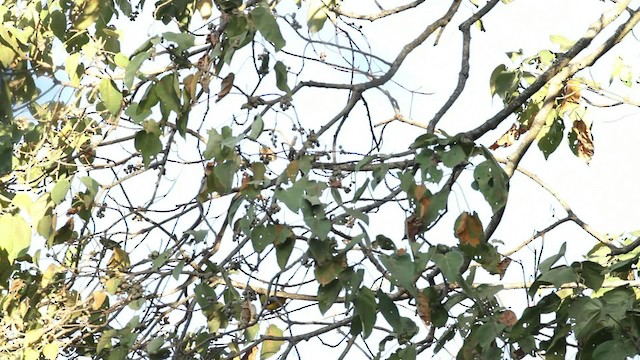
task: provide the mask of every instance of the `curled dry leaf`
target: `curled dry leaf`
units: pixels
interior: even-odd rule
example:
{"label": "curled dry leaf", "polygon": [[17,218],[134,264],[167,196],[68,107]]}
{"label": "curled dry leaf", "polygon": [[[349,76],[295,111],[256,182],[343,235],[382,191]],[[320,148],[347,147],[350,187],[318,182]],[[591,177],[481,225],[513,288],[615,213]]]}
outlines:
{"label": "curled dry leaf", "polygon": [[460,240],[460,244],[475,247],[479,246],[484,237],[484,233],[481,221],[476,213],[471,214],[467,212],[463,212],[459,217],[455,225],[455,235]]}
{"label": "curled dry leaf", "polygon": [[583,120],[577,120],[573,122],[572,132],[575,133],[569,138],[574,140],[572,146],[576,155],[587,162],[589,162],[593,156],[594,152],[594,148],[593,139],[590,129]]}
{"label": "curled dry leaf", "polygon": [[499,320],[500,322],[501,323],[506,326],[512,326],[516,324],[518,320],[516,315],[513,311],[509,310],[506,310],[501,313]]}
{"label": "curled dry leaf", "polygon": [[420,318],[421,318],[425,325],[429,326],[431,323],[431,312],[429,298],[421,292],[416,296],[417,307],[417,311]]}
{"label": "curled dry leaf", "polygon": [[575,103],[575,104],[579,103],[581,96],[581,85],[579,81],[575,80],[568,80],[565,85],[562,91],[562,107],[567,103]]}
{"label": "curled dry leaf", "polygon": [[500,147],[507,147],[511,146],[514,142],[518,140],[520,136],[526,132],[528,128],[519,124],[513,124],[510,129],[505,132],[496,142],[489,147],[489,149],[494,150]]}
{"label": "curled dry leaf", "polygon": [[411,214],[406,220],[406,232],[407,238],[411,241],[415,241],[416,234],[420,233],[424,225],[424,219],[421,217],[415,215],[417,214]]}
{"label": "curled dry leaf", "polygon": [[218,97],[216,101],[217,102],[219,101],[227,95],[228,95],[231,90],[232,89],[235,77],[234,73],[231,72],[223,79],[221,85],[221,89],[218,94]]}
{"label": "curled dry leaf", "polygon": [[265,146],[261,146],[259,151],[260,155],[261,161],[266,162],[271,162],[276,160],[276,156],[275,152],[272,148]]}
{"label": "curled dry leaf", "polygon": [[500,261],[497,266],[497,271],[499,275],[501,280],[502,280],[504,276],[506,271],[512,260],[511,258],[507,257],[506,257]]}

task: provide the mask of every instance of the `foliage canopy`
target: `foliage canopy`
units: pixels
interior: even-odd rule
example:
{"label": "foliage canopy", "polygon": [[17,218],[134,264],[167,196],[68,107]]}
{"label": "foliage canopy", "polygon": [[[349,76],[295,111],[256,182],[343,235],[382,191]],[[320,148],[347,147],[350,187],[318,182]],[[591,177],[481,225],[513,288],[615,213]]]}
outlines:
{"label": "foliage canopy", "polygon": [[[339,358],[414,359],[421,353],[456,352],[459,359],[522,357],[541,353],[550,360],[577,353],[580,358],[623,358],[640,352],[640,293],[635,279],[640,253],[638,233],[612,240],[596,232],[535,175],[518,166],[534,142],[546,159],[566,143],[579,161],[588,161],[595,155],[589,110],[598,106],[589,97],[615,98],[615,105],[627,106],[629,101],[610,92],[615,85],[635,86],[632,67],[619,58],[604,85],[592,79],[587,72],[629,35],[640,19],[640,9],[630,9],[630,1],[587,1],[602,11],[575,41],[551,33],[550,49],[512,52],[485,75],[490,96],[499,100],[499,111],[486,119],[470,113],[463,131],[438,124],[463,103],[473,64],[474,39],[489,35],[510,0],[415,1],[389,6],[376,2],[325,0],[181,0],[152,2],[121,0],[0,0],[0,354],[29,359],[85,356],[108,359],[153,358],[251,359],[313,357],[312,350],[325,346]],[[509,207],[510,183],[518,171],[556,197],[565,214],[515,248],[492,238]],[[432,100],[400,71],[410,57],[427,48],[431,50],[456,45],[457,76],[439,90],[448,94],[433,112],[412,118],[407,99]],[[567,221],[575,223],[593,237],[595,245],[581,261],[565,262],[565,245],[553,256],[522,266],[526,254],[520,251]],[[501,281],[517,262],[533,281],[510,287]],[[523,292],[524,311],[517,313],[499,296],[516,288]],[[481,195],[471,208],[456,210],[456,192]],[[386,22],[419,18],[423,22],[398,31]],[[371,45],[386,33],[388,48]]]}

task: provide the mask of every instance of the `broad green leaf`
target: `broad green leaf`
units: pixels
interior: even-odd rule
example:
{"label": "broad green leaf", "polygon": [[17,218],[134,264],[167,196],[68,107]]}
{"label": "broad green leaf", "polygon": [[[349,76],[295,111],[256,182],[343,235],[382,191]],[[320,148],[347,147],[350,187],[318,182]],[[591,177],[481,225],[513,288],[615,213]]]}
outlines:
{"label": "broad green leaf", "polygon": [[100,188],[100,184],[94,179],[88,176],[85,176],[80,179],[87,189],[90,195],[90,196],[94,197],[97,195]]}
{"label": "broad green leaf", "polygon": [[166,40],[177,44],[177,49],[176,49],[179,53],[183,51],[187,50],[193,46],[195,39],[194,35],[187,33],[182,33],[166,32],[161,35]]}
{"label": "broad green leaf", "polygon": [[70,187],[70,181],[66,178],[62,178],[55,184],[51,191],[51,200],[58,206],[65,198],[68,191]]}
{"label": "broad green leaf", "polygon": [[566,51],[570,49],[573,45],[575,42],[570,40],[567,38],[561,35],[550,35],[550,40],[555,44],[559,46],[561,51]]}
{"label": "broad green leaf", "polygon": [[177,80],[176,75],[173,73],[163,77],[157,84],[155,88],[156,94],[161,100],[161,104],[165,106],[169,110],[179,113],[181,109],[180,101],[177,90]]}
{"label": "broad green leaf", "polygon": [[273,43],[275,50],[278,51],[284,47],[286,43],[285,39],[283,38],[275,18],[269,9],[263,6],[256,6],[251,13],[251,17],[254,21],[256,27],[265,39]]}
{"label": "broad green leaf", "polygon": [[149,58],[152,53],[152,49],[147,51],[139,53],[132,58],[131,59],[125,70],[124,83],[127,89],[132,89],[134,78],[136,74],[140,68],[143,62]]}
{"label": "broad green leaf", "polygon": [[458,278],[464,261],[463,255],[459,252],[455,250],[451,250],[444,254],[438,253],[433,256],[433,261],[447,279],[447,280],[451,282],[455,282]]}
{"label": "broad green leaf", "polygon": [[368,338],[372,331],[376,321],[377,315],[377,306],[375,300],[375,294],[369,288],[361,287],[357,294],[354,302],[356,314],[359,316],[362,326],[363,333],[363,338]]}
{"label": "broad green leaf", "polygon": [[100,0],[86,0],[76,4],[76,10],[77,18],[73,22],[74,27],[80,31],[84,30],[88,28],[92,25],[96,23],[100,16],[102,11],[101,6],[104,3]]}
{"label": "broad green leaf", "polygon": [[[263,342],[260,355],[261,360],[267,359],[278,353],[281,347],[284,342],[283,340],[274,340],[268,339]],[[266,330],[265,336],[276,337],[282,337],[284,332],[272,323]]]}
{"label": "broad green leaf", "polygon": [[327,9],[324,0],[310,0],[308,12],[307,17],[307,24],[310,32],[315,33],[321,30],[328,17]]}
{"label": "broad green leaf", "polygon": [[399,251],[389,257],[389,255],[381,254],[379,258],[381,262],[389,272],[392,279],[394,279],[396,284],[406,289],[411,292],[416,292],[415,283],[415,267],[410,255],[405,252],[403,253]]}
{"label": "broad green leaf", "polygon": [[287,83],[287,69],[285,65],[281,61],[277,61],[274,67],[274,68],[276,76],[276,84],[278,88],[279,89],[288,93],[292,92],[291,91]]}
{"label": "broad green leaf", "polygon": [[[10,124],[13,119],[13,112],[11,98],[11,92],[7,83],[4,78],[4,76],[0,76],[0,125],[6,125]],[[0,136],[4,135],[1,131]]]}
{"label": "broad green leaf", "polygon": [[498,211],[506,205],[508,194],[508,189],[509,179],[503,169],[495,160],[489,151],[483,147],[482,150],[487,160],[479,164],[474,171],[475,184],[486,200],[491,206],[494,213]]}
{"label": "broad green leaf", "polygon": [[50,27],[53,33],[59,40],[63,41],[65,40],[66,30],[67,24],[65,15],[62,11],[57,10],[50,12]]}
{"label": "broad green leaf", "polygon": [[318,292],[318,304],[320,312],[323,314],[334,304],[337,299],[342,287],[339,280],[334,280],[326,285],[319,285]]}
{"label": "broad green leaf", "polygon": [[134,144],[135,148],[139,151],[143,159],[143,162],[147,168],[152,160],[156,155],[162,151],[162,144],[157,134],[147,132],[146,130],[141,130],[135,134]]}
{"label": "broad green leaf", "polygon": [[555,117],[556,113],[557,112],[553,111],[548,120],[548,124],[542,129],[539,136],[538,145],[543,154],[546,159],[556,150],[560,143],[563,137],[565,127],[563,119],[560,117]]}
{"label": "broad green leaf", "polygon": [[160,336],[155,338],[148,342],[146,348],[147,352],[151,355],[153,355],[157,354],[164,343],[165,341],[164,337]]}
{"label": "broad green leaf", "polygon": [[80,83],[80,77],[78,73],[79,61],[80,61],[81,53],[77,53],[69,55],[65,61],[65,70],[71,82],[74,86],[78,86]]}
{"label": "broad green leaf", "polygon": [[257,114],[259,115],[256,115],[250,129],[250,134],[249,132],[248,138],[252,140],[256,140],[260,135],[262,132],[264,128],[264,123],[261,115]]}
{"label": "broad green leaf", "polygon": [[259,253],[263,251],[269,245],[273,244],[275,240],[274,225],[268,225],[266,226],[262,225],[254,228],[251,233],[251,239],[253,246],[254,250]]}
{"label": "broad green leaf", "polygon": [[123,98],[122,94],[116,87],[113,81],[105,78],[101,80],[99,88],[100,94],[105,106],[110,113],[114,115],[118,114],[120,110]]}
{"label": "broad green leaf", "polygon": [[379,289],[377,293],[378,300],[378,306],[380,311],[387,322],[391,325],[395,332],[398,332],[401,328],[401,318],[398,311],[397,307],[390,297],[381,290]]}
{"label": "broad green leaf", "polygon": [[294,247],[295,243],[295,238],[289,237],[284,242],[275,244],[277,262],[281,270],[284,271],[286,268],[289,259]]}
{"label": "broad green leaf", "polygon": [[344,256],[340,256],[342,257],[337,257],[328,262],[321,264],[316,263],[314,274],[317,281],[322,285],[326,285],[330,284],[333,280],[337,278],[340,273],[346,266],[346,262]]}
{"label": "broad green leaf", "polygon": [[538,268],[539,273],[544,273],[548,271],[557,261],[565,255],[566,251],[566,242],[561,245],[561,246],[558,252],[557,253],[541,262]]}
{"label": "broad green leaf", "polygon": [[[6,236],[0,244],[0,249],[5,250],[8,262],[12,264],[16,258],[26,254],[29,248],[31,241],[31,228],[27,222],[21,216],[6,214],[0,215],[0,234],[10,234],[11,236]],[[4,256],[3,252],[0,252],[0,256]]]}

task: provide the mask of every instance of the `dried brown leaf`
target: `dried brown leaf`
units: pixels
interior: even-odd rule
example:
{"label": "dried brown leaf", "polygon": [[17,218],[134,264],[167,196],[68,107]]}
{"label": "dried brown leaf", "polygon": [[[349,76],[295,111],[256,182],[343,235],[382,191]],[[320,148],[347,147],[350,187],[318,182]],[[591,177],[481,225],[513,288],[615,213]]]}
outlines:
{"label": "dried brown leaf", "polygon": [[463,212],[456,222],[455,233],[456,237],[460,240],[460,244],[476,247],[480,244],[484,237],[482,224],[476,213],[472,214],[467,212]]}
{"label": "dried brown leaf", "polygon": [[582,159],[589,163],[594,154],[594,149],[593,138],[591,132],[589,128],[583,120],[574,120],[572,131],[576,133],[576,144],[577,156]]}
{"label": "dried brown leaf", "polygon": [[512,326],[516,324],[518,320],[516,315],[513,311],[509,310],[506,310],[501,313],[499,320],[499,322],[506,326]]}
{"label": "dried brown leaf", "polygon": [[425,325],[429,326],[431,323],[431,311],[429,298],[421,292],[416,296],[417,307],[417,311],[420,318],[421,318]]}
{"label": "dried brown leaf", "polygon": [[216,101],[217,103],[219,101],[227,95],[228,95],[231,90],[233,87],[233,85],[235,77],[234,73],[231,72],[222,80],[220,93],[219,91],[218,96],[218,97]]}

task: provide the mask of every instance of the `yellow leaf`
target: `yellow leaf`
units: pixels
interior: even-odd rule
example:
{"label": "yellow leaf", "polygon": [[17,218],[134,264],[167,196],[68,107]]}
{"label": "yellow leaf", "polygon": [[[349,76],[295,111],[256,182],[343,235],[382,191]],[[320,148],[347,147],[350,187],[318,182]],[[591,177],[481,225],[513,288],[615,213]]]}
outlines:
{"label": "yellow leaf", "polygon": [[[280,349],[284,341],[280,340],[267,339],[263,342],[261,352],[260,359],[263,360],[268,358],[276,354]],[[266,337],[282,337],[283,331],[276,326],[272,324],[268,328],[265,334]]]}
{"label": "yellow leaf", "polygon": [[198,0],[196,4],[196,8],[200,13],[201,16],[203,20],[207,20],[212,14],[212,10],[213,6],[212,0]]}

